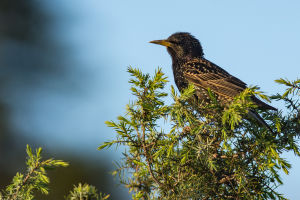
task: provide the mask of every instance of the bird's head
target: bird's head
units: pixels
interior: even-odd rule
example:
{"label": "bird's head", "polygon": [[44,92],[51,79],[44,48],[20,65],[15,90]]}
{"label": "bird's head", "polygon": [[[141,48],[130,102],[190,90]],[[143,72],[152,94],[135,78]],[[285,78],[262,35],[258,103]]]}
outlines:
{"label": "bird's head", "polygon": [[201,57],[204,55],[202,47],[199,41],[193,36],[189,33],[183,32],[179,32],[171,35],[171,36],[164,40],[158,40],[150,41],[150,43],[152,43],[162,45],[167,47],[167,50],[173,59],[190,59],[196,57]]}

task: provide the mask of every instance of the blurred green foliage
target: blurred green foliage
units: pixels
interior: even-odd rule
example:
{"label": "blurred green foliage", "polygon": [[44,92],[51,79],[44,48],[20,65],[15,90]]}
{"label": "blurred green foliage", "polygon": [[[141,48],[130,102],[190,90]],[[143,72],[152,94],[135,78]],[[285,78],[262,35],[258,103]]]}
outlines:
{"label": "blurred green foliage", "polygon": [[100,192],[99,194],[97,190],[94,186],[91,186],[87,184],[83,184],[79,183],[78,186],[74,186],[74,190],[70,192],[71,193],[67,196],[66,200],[104,200],[108,199],[110,195],[103,194]]}
{"label": "blurred green foliage", "polygon": [[[26,149],[27,155],[27,161],[26,159],[27,170],[26,175],[18,172],[13,179],[11,184],[7,186],[4,190],[0,191],[0,200],[30,200],[35,199],[37,192],[39,192],[47,196],[49,192],[49,186],[50,180],[47,175],[47,171],[59,167],[66,167],[70,165],[68,163],[61,160],[56,160],[52,159],[42,160],[42,148],[37,148],[34,153],[28,144]],[[96,188],[87,184],[83,184],[79,183],[78,186],[74,186],[74,188],[65,199],[68,200],[103,200],[108,199],[110,195],[106,195],[101,193],[98,193]]]}
{"label": "blurred green foliage", "polygon": [[27,173],[23,174],[18,172],[13,179],[12,183],[8,186],[6,188],[0,195],[0,199],[7,200],[30,200],[34,198],[34,191],[38,191],[44,194],[48,194],[49,188],[48,189],[49,179],[47,175],[46,170],[53,168],[62,166],[63,167],[67,167],[69,163],[63,162],[65,161],[51,159],[43,160],[41,156],[42,148],[37,148],[34,155],[31,148],[28,144],[26,149],[27,155],[27,159],[26,163],[27,167]]}

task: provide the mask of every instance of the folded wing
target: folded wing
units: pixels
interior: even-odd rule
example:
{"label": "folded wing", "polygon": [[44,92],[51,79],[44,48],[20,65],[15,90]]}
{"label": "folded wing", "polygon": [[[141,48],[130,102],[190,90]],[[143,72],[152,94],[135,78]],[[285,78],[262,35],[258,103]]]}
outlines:
{"label": "folded wing", "polygon": [[204,59],[196,59],[186,63],[184,70],[184,76],[188,81],[196,86],[196,87],[205,89],[210,88],[211,90],[222,98],[228,99],[228,100],[233,98],[239,94],[247,87],[245,83],[239,79],[231,75],[226,71],[209,61]]}

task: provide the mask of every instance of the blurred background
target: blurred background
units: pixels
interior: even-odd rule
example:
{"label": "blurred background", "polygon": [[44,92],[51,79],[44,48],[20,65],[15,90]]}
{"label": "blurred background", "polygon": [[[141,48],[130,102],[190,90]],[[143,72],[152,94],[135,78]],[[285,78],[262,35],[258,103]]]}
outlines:
{"label": "blurred background", "polygon": [[[0,0],[0,189],[8,184],[17,171],[25,170],[25,144],[44,148],[45,158],[52,157],[70,162],[69,169],[58,169],[50,173],[51,185],[50,194],[37,199],[62,199],[73,186],[79,182],[95,185],[100,191],[111,194],[112,199],[130,199],[128,192],[110,173],[114,168],[114,163],[121,160],[123,148],[97,151],[97,147],[103,142],[114,138],[114,131],[104,125],[105,120],[114,120],[119,115],[124,114],[126,104],[133,99],[129,91],[128,76],[126,70],[129,65],[140,68],[145,72],[153,73],[159,65],[168,76],[170,81],[167,91],[173,83],[171,60],[164,48],[160,46],[149,44],[150,40],[167,38],[171,34],[178,31],[189,31],[201,41],[207,58],[225,69],[250,85],[258,85],[269,95],[284,90],[273,81],[281,77],[292,80],[299,78],[300,16],[300,2],[295,0],[286,2],[274,0],[244,2],[236,0],[220,1],[162,1],[154,0],[150,2],[134,0],[125,1],[81,0],[55,0],[49,1],[27,0]],[[290,175],[283,175],[284,184],[278,190],[292,200],[300,196],[298,181],[300,177],[300,161],[291,154],[284,155],[293,164]],[[283,108],[279,103],[273,101],[272,105]]]}

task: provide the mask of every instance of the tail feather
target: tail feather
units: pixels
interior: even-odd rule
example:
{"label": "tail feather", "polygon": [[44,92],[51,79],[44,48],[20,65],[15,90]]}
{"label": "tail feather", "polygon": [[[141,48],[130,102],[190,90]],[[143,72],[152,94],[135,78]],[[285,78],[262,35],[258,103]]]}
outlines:
{"label": "tail feather", "polygon": [[257,104],[259,108],[269,110],[273,110],[277,111],[277,109],[271,106],[257,98],[258,97],[252,96],[252,101]]}
{"label": "tail feather", "polygon": [[265,121],[257,112],[253,110],[249,110],[248,112],[249,116],[250,116],[255,119],[262,125],[268,129],[268,130],[274,134],[273,130],[270,128],[270,127]]}

